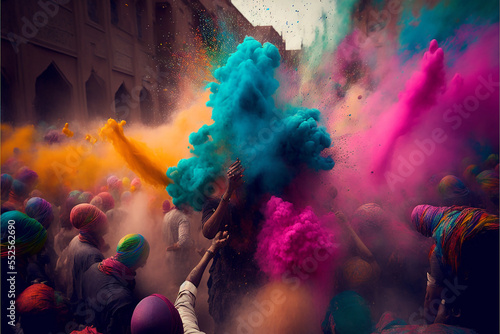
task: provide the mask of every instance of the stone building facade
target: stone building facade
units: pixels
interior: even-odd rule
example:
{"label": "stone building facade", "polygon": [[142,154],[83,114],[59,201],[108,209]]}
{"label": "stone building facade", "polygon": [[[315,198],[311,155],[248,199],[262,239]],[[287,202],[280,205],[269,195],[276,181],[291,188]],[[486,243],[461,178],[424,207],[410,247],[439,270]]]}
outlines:
{"label": "stone building facade", "polygon": [[88,121],[105,119],[111,117],[150,125],[159,124],[167,120],[170,112],[176,107],[174,100],[182,70],[172,58],[181,51],[189,52],[200,38],[203,44],[220,43],[219,39],[227,32],[239,43],[247,35],[253,35],[262,42],[272,42],[286,56],[285,45],[279,34],[271,27],[255,27],[227,0],[22,0],[2,0],[1,33],[1,122],[17,124],[44,122],[59,125],[70,120]]}

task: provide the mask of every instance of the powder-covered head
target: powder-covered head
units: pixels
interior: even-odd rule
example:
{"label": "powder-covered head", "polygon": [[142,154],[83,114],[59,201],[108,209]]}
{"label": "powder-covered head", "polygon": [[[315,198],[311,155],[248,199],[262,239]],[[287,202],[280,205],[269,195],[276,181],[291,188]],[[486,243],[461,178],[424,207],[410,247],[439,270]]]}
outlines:
{"label": "powder-covered head", "polygon": [[162,204],[162,209],[164,214],[168,212],[169,210],[170,212],[171,205],[169,200],[165,200]]}
{"label": "powder-covered head", "polygon": [[442,198],[446,200],[450,199],[461,198],[465,197],[469,194],[469,190],[461,180],[457,177],[453,175],[448,175],[443,177],[439,183],[438,188],[440,194]]}
{"label": "powder-covered head", "polygon": [[26,215],[38,221],[45,229],[49,228],[54,219],[53,211],[52,206],[49,202],[39,197],[33,197],[28,200],[26,205],[25,210]]}
{"label": "powder-covered head", "polygon": [[413,210],[411,216],[411,220],[418,232],[427,237],[432,236],[435,229],[438,225],[444,213],[449,207],[437,207],[429,205],[417,205]]}
{"label": "powder-covered head", "polygon": [[133,313],[131,321],[131,334],[154,334],[158,333],[173,334],[181,334],[184,332],[182,322],[179,313],[172,303],[164,296],[157,294],[153,294],[141,300],[137,305]]}
{"label": "powder-covered head", "polygon": [[135,178],[131,181],[130,186],[131,186],[130,191],[133,192],[141,189],[142,185],[140,178]]}
{"label": "powder-covered head", "polygon": [[30,169],[27,167],[23,167],[18,170],[14,178],[24,183],[29,189],[34,188],[38,181],[38,174],[34,171]]}
{"label": "powder-covered head", "polygon": [[97,195],[91,200],[90,204],[94,205],[104,212],[106,212],[111,209],[113,209],[115,205],[115,202],[113,196],[108,192],[102,192]]}
{"label": "powder-covered head", "polygon": [[90,204],[78,204],[71,210],[70,217],[71,224],[77,229],[81,232],[88,233],[105,233],[107,226],[107,218],[105,214],[95,206]]}
{"label": "powder-covered head", "polygon": [[378,204],[374,203],[367,203],[362,205],[353,213],[352,218],[352,224],[356,231],[360,234],[370,234],[379,231],[384,228],[386,223],[388,222],[388,218],[387,214]]}
{"label": "powder-covered head", "polygon": [[129,191],[124,191],[120,196],[120,201],[122,205],[125,205],[130,204],[130,203],[132,199],[132,193]]}
{"label": "powder-covered head", "polygon": [[12,176],[4,173],[4,174],[1,175],[1,197],[2,201],[7,201],[9,198],[9,194],[12,186],[13,180]]}
{"label": "powder-covered head", "polygon": [[481,188],[488,196],[492,197],[496,195],[497,196],[498,196],[499,190],[499,174],[494,170],[485,170],[477,175],[476,179]]}
{"label": "powder-covered head", "polygon": [[[16,256],[23,255],[32,255],[38,253],[44,246],[47,236],[46,229],[36,220],[18,211],[11,211],[1,214],[1,258],[7,257],[9,242],[8,237],[12,234],[15,238]],[[14,229],[15,233],[11,234]]]}
{"label": "powder-covered head", "polygon": [[91,192],[87,191],[83,192],[78,196],[78,204],[86,203],[90,203],[94,196]]}
{"label": "powder-covered head", "polygon": [[365,300],[360,295],[353,291],[344,291],[335,296],[330,302],[322,325],[323,333],[328,334],[333,333],[332,328],[334,328],[336,334],[366,334],[371,333],[372,328],[370,308]]}
{"label": "powder-covered head", "polygon": [[138,234],[128,234],[121,239],[118,244],[117,249],[117,253],[115,256],[116,260],[127,266],[128,268],[135,269],[145,264],[149,255],[150,247],[148,242],[142,235]]}

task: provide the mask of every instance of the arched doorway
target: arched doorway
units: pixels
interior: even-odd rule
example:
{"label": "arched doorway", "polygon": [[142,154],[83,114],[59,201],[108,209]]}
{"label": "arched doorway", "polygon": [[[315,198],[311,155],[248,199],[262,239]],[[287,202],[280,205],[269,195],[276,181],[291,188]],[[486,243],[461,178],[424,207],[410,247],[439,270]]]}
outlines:
{"label": "arched doorway", "polygon": [[51,63],[44,72],[37,77],[35,85],[35,99],[34,104],[36,121],[55,122],[63,122],[67,121],[70,115],[72,86],[53,62]]}
{"label": "arched doorway", "polygon": [[97,119],[106,118],[110,114],[109,109],[107,111],[106,108],[110,104],[106,105],[105,88],[104,80],[97,75],[93,70],[85,84],[86,91],[86,95],[87,107],[89,119]]}
{"label": "arched doorway", "polygon": [[117,121],[123,120],[127,120],[130,114],[131,110],[130,105],[131,107],[131,96],[126,88],[124,83],[122,83],[116,92],[114,97],[115,109],[115,117]]}

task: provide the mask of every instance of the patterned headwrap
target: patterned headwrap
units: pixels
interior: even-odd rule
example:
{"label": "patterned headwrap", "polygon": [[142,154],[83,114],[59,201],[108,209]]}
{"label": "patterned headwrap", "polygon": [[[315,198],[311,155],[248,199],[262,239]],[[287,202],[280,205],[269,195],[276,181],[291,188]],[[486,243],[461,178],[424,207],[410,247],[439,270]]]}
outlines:
{"label": "patterned headwrap", "polygon": [[117,254],[114,256],[106,259],[101,262],[98,267],[100,271],[108,275],[111,275],[120,280],[125,280],[128,284],[133,286],[134,278],[136,274],[133,269],[145,263],[149,255],[150,248],[146,239],[141,234],[128,234],[119,241],[117,248]]}
{"label": "patterned headwrap", "polygon": [[52,288],[42,283],[36,283],[25,289],[16,299],[16,309],[21,314],[32,314],[30,315],[38,314],[53,310],[63,310],[66,306],[64,299],[61,294],[57,292]]}
{"label": "patterned headwrap", "polygon": [[165,297],[159,294],[154,294],[145,298],[138,303],[133,313],[131,321],[131,330],[132,334],[162,333],[169,334],[181,334],[184,332],[181,318],[175,306]]}
{"label": "patterned headwrap", "polygon": [[109,210],[114,208],[115,204],[114,198],[113,197],[110,193],[106,192],[102,192],[97,195],[91,200],[90,204],[94,205],[104,212],[106,212]]}
{"label": "patterned headwrap", "polygon": [[[46,229],[36,220],[18,211],[10,211],[2,214],[1,217],[1,257],[4,258],[9,255],[9,246],[15,245],[15,255],[17,256],[26,254],[31,255],[38,253],[44,246],[47,236]],[[9,226],[14,226],[10,228]]]}
{"label": "patterned headwrap", "polygon": [[449,199],[465,197],[469,194],[469,190],[461,180],[457,177],[453,175],[448,175],[443,177],[439,183],[438,188],[439,192],[443,199]]}
{"label": "patterned headwrap", "polygon": [[27,203],[25,209],[25,213],[30,217],[37,220],[47,230],[53,221],[54,217],[52,207],[50,203],[43,199],[39,197],[32,197]]}
{"label": "patterned headwrap", "polygon": [[138,234],[128,234],[121,239],[118,244],[117,249],[116,259],[130,268],[134,267],[140,264],[144,264],[149,256],[150,247],[148,242],[142,235]]}
{"label": "patterned headwrap", "polygon": [[497,216],[489,214],[482,209],[467,207],[460,207],[456,206],[448,207],[436,207],[428,205],[420,205],[415,207],[412,213],[411,218],[417,229],[420,233],[427,237],[431,236],[435,239],[436,243],[435,251],[438,257],[441,258],[444,264],[450,266],[453,272],[457,272],[460,262],[461,249],[465,241],[469,240],[482,231],[499,229],[499,221]]}
{"label": "patterned headwrap", "polygon": [[499,177],[498,173],[494,170],[485,170],[477,175],[476,179],[482,190],[489,196],[493,196],[497,195],[498,197],[499,189]]}

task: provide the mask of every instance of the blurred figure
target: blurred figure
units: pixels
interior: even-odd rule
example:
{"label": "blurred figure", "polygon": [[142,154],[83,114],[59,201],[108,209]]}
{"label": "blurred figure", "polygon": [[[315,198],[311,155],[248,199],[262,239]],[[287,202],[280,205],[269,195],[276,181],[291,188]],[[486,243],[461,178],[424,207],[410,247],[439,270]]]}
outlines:
{"label": "blurred figure", "polygon": [[194,249],[194,242],[191,236],[191,227],[190,218],[188,215],[190,212],[188,205],[183,205],[181,208],[175,207],[167,212],[164,216],[162,224],[162,231],[163,239],[166,245],[166,260],[169,271],[172,275],[174,285],[179,286],[189,272],[191,265],[191,259]]}
{"label": "blurred figure", "polygon": [[102,261],[104,257],[102,253],[107,246],[102,237],[108,232],[109,227],[106,215],[96,207],[90,204],[78,204],[72,210],[70,216],[70,220],[73,226],[79,231],[79,235],[75,236],[60,258],[57,264],[57,271],[59,274],[59,284],[66,289],[67,295],[71,302],[74,306],[83,297],[82,286],[84,273],[89,269],[92,264]]}
{"label": "blurred figure", "polygon": [[150,249],[147,241],[141,234],[128,234],[118,242],[116,255],[94,264],[88,269],[83,278],[83,302],[76,313],[86,317],[85,321],[87,325],[94,325],[98,331],[104,334],[117,334],[129,332],[132,314],[136,305],[133,295],[133,291],[135,287],[135,280],[136,270],[146,264]]}
{"label": "blurred figure", "polygon": [[353,291],[345,291],[336,295],[330,302],[322,326],[323,334],[367,334],[371,333],[372,329],[370,309],[367,303],[360,295]]}
{"label": "blurred figure", "polygon": [[249,294],[262,285],[265,278],[254,258],[257,242],[256,240],[259,226],[262,220],[262,216],[259,210],[260,206],[254,198],[247,200],[246,188],[242,187],[244,170],[239,159],[229,167],[227,174],[229,183],[221,199],[217,198],[208,199],[203,206],[202,227],[204,236],[208,239],[213,239],[219,231],[228,231],[231,236],[230,243],[215,256],[210,271],[210,277],[207,284],[209,289],[209,312],[215,322],[217,332],[223,333],[228,320],[232,319],[233,305],[244,296]]}

